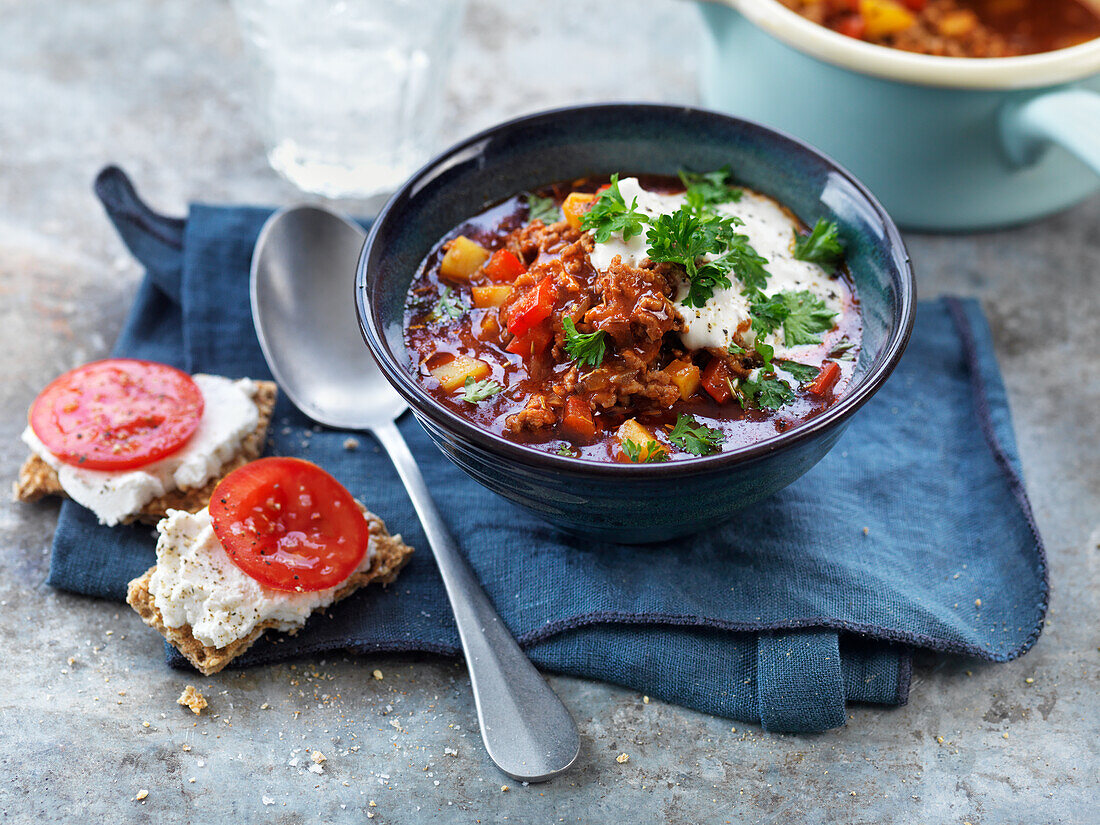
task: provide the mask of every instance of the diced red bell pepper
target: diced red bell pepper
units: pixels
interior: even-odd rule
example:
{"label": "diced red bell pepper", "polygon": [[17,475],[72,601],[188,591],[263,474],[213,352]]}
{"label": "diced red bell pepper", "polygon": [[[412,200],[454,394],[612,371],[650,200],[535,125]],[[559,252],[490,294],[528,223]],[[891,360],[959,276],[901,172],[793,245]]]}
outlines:
{"label": "diced red bell pepper", "polygon": [[836,31],[844,35],[857,39],[862,39],[866,33],[867,25],[865,20],[860,14],[854,14],[843,17],[835,26]]}
{"label": "diced red bell pepper", "polygon": [[831,392],[841,374],[840,366],[835,362],[826,362],[813,382],[808,386],[807,391],[813,395],[824,396]]}
{"label": "diced red bell pepper", "polygon": [[513,335],[521,336],[537,324],[551,315],[555,293],[553,278],[549,275],[526,293],[515,303],[510,308],[508,314],[508,329]]}
{"label": "diced red bell pepper", "polygon": [[561,424],[562,430],[578,440],[589,441],[596,435],[596,424],[588,403],[578,396],[572,395],[566,399],[563,417]]}
{"label": "diced red bell pepper", "polygon": [[553,333],[543,325],[539,325],[522,335],[514,337],[505,348],[509,352],[520,355],[525,361],[545,352],[554,339]]}
{"label": "diced red bell pepper", "polygon": [[485,272],[491,280],[498,282],[512,282],[521,274],[527,271],[522,261],[513,253],[508,250],[502,249],[495,251],[485,266]]}
{"label": "diced red bell pepper", "polygon": [[730,387],[731,373],[725,362],[717,358],[712,358],[703,371],[701,382],[703,387],[712,398],[718,403],[725,403],[733,396]]}

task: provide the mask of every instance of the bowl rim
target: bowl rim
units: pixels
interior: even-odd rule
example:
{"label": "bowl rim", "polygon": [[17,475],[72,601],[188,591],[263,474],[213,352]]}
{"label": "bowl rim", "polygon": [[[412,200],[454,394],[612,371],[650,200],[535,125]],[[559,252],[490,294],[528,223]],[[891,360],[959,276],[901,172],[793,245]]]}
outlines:
{"label": "bowl rim", "polygon": [[711,0],[736,10],[762,30],[801,52],[860,74],[921,85],[949,88],[984,90],[1034,89],[1084,79],[1100,72],[1100,37],[1071,47],[1022,56],[993,58],[970,58],[935,56],[904,51],[851,38],[813,22],[775,0]]}
{"label": "bowl rim", "polygon": [[[531,113],[491,126],[452,145],[424,164],[392,195],[375,218],[360,253],[355,280],[355,306],[361,332],[371,354],[380,369],[418,417],[424,416],[441,428],[491,452],[526,465],[566,475],[639,480],[722,472],[734,465],[751,462],[811,440],[841,424],[875,394],[895,368],[909,341],[915,317],[915,283],[909,254],[899,230],[880,203],[856,177],[830,157],[797,138],[754,121],[699,107],[653,103],[616,102],[563,106]],[[766,133],[773,139],[791,142],[797,150],[814,155],[853,186],[872,208],[882,224],[887,247],[895,250],[897,301],[893,308],[891,332],[876,362],[852,391],[821,413],[773,437],[714,454],[653,464],[640,464],[585,460],[555,454],[514,442],[477,425],[441,405],[396,359],[390,360],[383,333],[370,312],[366,276],[375,241],[391,214],[418,191],[422,178],[439,168],[447,168],[453,158],[467,153],[469,149],[518,126],[530,126],[580,111],[591,113],[636,111],[727,119]]]}

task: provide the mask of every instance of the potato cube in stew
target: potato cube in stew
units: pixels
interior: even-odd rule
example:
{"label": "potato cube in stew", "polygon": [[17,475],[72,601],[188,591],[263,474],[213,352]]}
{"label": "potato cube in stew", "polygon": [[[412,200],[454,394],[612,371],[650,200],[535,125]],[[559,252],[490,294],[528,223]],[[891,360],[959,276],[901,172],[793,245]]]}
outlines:
{"label": "potato cube in stew", "polygon": [[492,373],[489,365],[483,361],[468,356],[460,355],[450,361],[430,369],[430,374],[439,382],[442,389],[449,392],[459,389],[464,385],[467,378],[472,377],[475,381],[485,379]]}
{"label": "potato cube in stew", "polygon": [[457,281],[469,280],[490,256],[489,251],[477,243],[464,236],[459,236],[449,243],[440,265],[440,273],[443,277]]}

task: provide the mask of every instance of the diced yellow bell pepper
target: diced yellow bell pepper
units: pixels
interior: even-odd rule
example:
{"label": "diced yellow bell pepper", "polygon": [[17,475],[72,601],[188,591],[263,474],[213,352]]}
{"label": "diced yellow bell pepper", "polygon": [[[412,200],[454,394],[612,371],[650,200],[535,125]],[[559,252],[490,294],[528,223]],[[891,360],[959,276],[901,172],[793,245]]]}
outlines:
{"label": "diced yellow bell pepper", "polygon": [[440,384],[445,391],[450,392],[462,387],[470,376],[475,380],[481,380],[491,375],[491,367],[483,361],[467,356],[459,355],[450,361],[430,369],[430,373]]}
{"label": "diced yellow bell pepper", "polygon": [[448,246],[441,263],[440,273],[443,277],[452,280],[468,281],[490,256],[490,252],[479,244],[463,236],[457,236]]}
{"label": "diced yellow bell pepper", "polygon": [[915,16],[907,9],[894,0],[860,0],[860,12],[866,23],[865,37],[872,40],[899,33],[911,27],[915,22]]}
{"label": "diced yellow bell pepper", "polygon": [[[648,461],[652,455],[667,452],[666,448],[657,442],[652,432],[635,419],[627,419],[618,429],[616,433],[620,443],[620,449],[623,442],[629,441],[636,445],[639,450],[636,462],[640,463]],[[621,450],[623,458],[630,460],[625,451]]]}
{"label": "diced yellow bell pepper", "polygon": [[584,215],[588,210],[593,202],[597,199],[597,195],[584,193],[572,192],[565,198],[561,208],[566,220],[571,227],[580,228]]}
{"label": "diced yellow bell pepper", "polygon": [[671,363],[664,369],[679,389],[682,400],[687,400],[698,391],[701,383],[701,370],[691,362],[678,360]]}
{"label": "diced yellow bell pepper", "polygon": [[479,308],[499,307],[505,303],[511,294],[513,288],[509,285],[494,285],[490,286],[475,286],[471,287],[473,306]]}

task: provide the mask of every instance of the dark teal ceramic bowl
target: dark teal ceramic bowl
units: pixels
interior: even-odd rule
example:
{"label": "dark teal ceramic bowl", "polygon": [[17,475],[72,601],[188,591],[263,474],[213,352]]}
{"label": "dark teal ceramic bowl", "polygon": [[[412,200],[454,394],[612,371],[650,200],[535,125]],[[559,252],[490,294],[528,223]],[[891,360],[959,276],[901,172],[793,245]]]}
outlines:
{"label": "dark teal ceramic bowl", "polygon": [[[705,110],[649,104],[615,104],[564,108],[517,119],[464,140],[420,169],[386,204],[371,229],[357,268],[356,298],[360,324],[370,350],[386,376],[445,455],[481,484],[571,532],[627,544],[658,541],[695,532],[723,521],[743,507],[790,484],[817,463],[836,442],[851,416],[873,395],[890,374],[905,348],[913,324],[914,284],[907,253],[896,227],[871,194],[846,171],[808,145],[754,123]],[[653,465],[600,463],[559,456],[521,446],[483,429],[438,404],[415,380],[412,362],[402,341],[404,295],[422,260],[443,235],[485,207],[516,193],[552,182],[614,172],[674,175],[679,168],[710,169],[730,164],[738,182],[778,199],[810,226],[822,216],[840,223],[863,313],[863,347],[855,377],[845,396],[820,416],[765,441],[712,456]]]}

